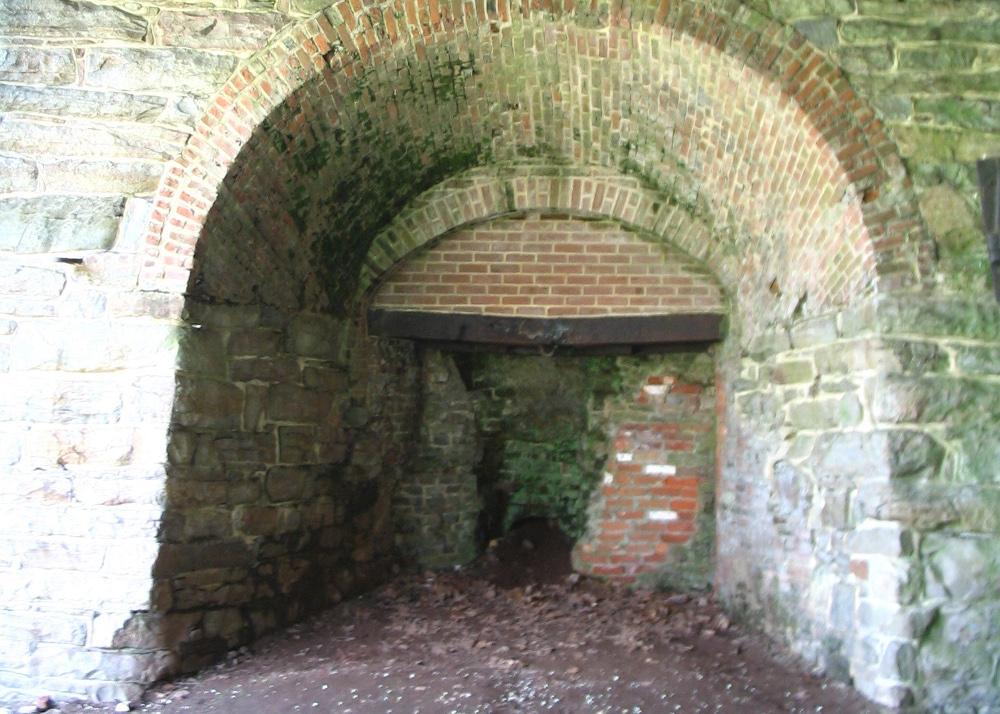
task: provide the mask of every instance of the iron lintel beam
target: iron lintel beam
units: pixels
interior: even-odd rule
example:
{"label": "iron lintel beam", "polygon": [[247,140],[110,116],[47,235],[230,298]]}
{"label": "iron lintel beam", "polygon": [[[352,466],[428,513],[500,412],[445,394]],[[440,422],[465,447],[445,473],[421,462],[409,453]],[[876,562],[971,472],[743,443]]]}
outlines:
{"label": "iron lintel beam", "polygon": [[722,338],[723,314],[706,313],[636,316],[614,316],[559,318],[502,317],[468,314],[381,310],[373,310],[368,313],[368,332],[373,335],[427,342],[485,344],[509,347],[591,347],[617,345],[660,345],[715,342]]}

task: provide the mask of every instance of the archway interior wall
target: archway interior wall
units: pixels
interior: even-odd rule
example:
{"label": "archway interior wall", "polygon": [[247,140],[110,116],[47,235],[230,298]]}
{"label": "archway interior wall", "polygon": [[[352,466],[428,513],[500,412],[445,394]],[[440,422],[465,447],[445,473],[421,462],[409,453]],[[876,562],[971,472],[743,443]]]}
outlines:
{"label": "archway interior wall", "polygon": [[239,645],[382,582],[395,566],[389,505],[402,470],[411,460],[415,438],[419,369],[412,345],[369,339],[360,325],[316,313],[291,313],[254,305],[213,305],[189,300],[185,311],[193,329],[183,348],[168,454],[168,477],[150,607],[135,614],[115,639],[118,646],[150,649],[161,655],[158,670],[138,673],[142,684],[164,675],[193,671]]}

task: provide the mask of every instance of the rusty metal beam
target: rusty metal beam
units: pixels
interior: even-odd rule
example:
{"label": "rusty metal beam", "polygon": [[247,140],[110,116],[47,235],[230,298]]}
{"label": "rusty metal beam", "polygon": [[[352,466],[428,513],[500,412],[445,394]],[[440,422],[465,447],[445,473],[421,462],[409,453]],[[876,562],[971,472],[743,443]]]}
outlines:
{"label": "rusty metal beam", "polygon": [[368,313],[368,328],[371,335],[439,343],[492,345],[506,347],[560,347],[589,348],[607,346],[677,345],[683,343],[710,343],[723,339],[723,315],[714,313],[673,314],[669,315],[548,318],[509,317],[409,311],[373,310]]}

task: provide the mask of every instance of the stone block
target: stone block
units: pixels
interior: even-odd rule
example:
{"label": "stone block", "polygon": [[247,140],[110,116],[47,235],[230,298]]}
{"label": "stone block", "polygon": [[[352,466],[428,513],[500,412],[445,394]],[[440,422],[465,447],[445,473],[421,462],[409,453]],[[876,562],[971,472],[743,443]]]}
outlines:
{"label": "stone block", "polygon": [[175,320],[179,319],[183,309],[184,299],[181,295],[148,291],[138,291],[120,292],[116,291],[108,294],[108,314],[110,319],[134,317]]}
{"label": "stone block", "polygon": [[270,329],[236,329],[229,336],[226,347],[227,354],[232,357],[273,357],[278,355],[283,339],[282,331]]}
{"label": "stone block", "polygon": [[[165,97],[150,95],[135,95],[117,92],[98,92],[69,87],[59,87],[54,85],[73,83],[76,78],[75,62],[67,50],[67,55],[56,55],[52,58],[63,58],[67,63],[61,82],[58,74],[50,81],[29,83],[43,86],[0,85],[0,112],[22,112],[38,115],[89,118],[105,121],[138,122],[155,122],[165,111],[169,100]],[[0,59],[0,71],[8,81],[18,81],[16,68],[13,76],[3,71],[4,59]],[[0,50],[0,57],[11,56],[12,48]]]}
{"label": "stone block", "polygon": [[867,591],[867,596],[871,598],[904,605],[912,603],[917,583],[914,577],[914,569],[912,563],[896,558],[872,555],[864,557],[868,564]]}
{"label": "stone block", "polygon": [[55,317],[65,320],[93,320],[106,318],[107,294],[101,291],[88,289],[72,282],[63,299],[56,305]]}
{"label": "stone block", "polygon": [[[115,243],[115,250],[122,253],[131,254],[140,254],[145,246],[144,240],[148,222],[152,211],[152,200],[133,196],[127,199],[124,215],[119,227],[118,236]],[[127,276],[120,283],[122,287],[134,287],[137,282],[136,276]],[[179,310],[174,314],[179,315]]]}
{"label": "stone block", "polygon": [[292,422],[314,424],[324,423],[331,411],[334,396],[329,393],[288,384],[273,385],[268,391],[267,406],[267,415],[270,420],[280,422]]}
{"label": "stone block", "polygon": [[881,555],[893,557],[897,557],[910,555],[913,550],[913,540],[911,532],[898,523],[887,521],[864,520],[847,538],[846,547],[850,553],[864,555]]}
{"label": "stone block", "polygon": [[[44,642],[68,645],[82,646],[86,644],[88,632],[88,622],[85,616],[76,617],[59,613],[32,611],[20,611],[0,610],[0,628],[3,640],[12,640],[20,644],[39,642]],[[0,653],[5,652],[3,645],[0,645]],[[0,654],[0,660],[4,655]]]}
{"label": "stone block", "polygon": [[219,637],[229,642],[233,642],[239,639],[241,633],[247,625],[246,621],[237,608],[226,608],[206,612],[203,619],[203,625],[205,636],[209,638]]}
{"label": "stone block", "polygon": [[244,506],[236,510],[234,521],[235,525],[239,532],[251,536],[276,536],[285,533],[297,531],[301,524],[301,515],[297,510],[275,506]]}
{"label": "stone block", "polygon": [[81,372],[106,372],[124,369],[169,368],[174,364],[177,347],[176,328],[168,324],[130,324],[100,321],[85,323],[65,321],[41,322],[34,321],[21,324],[12,343],[12,369],[20,371],[37,370],[55,370]]}
{"label": "stone block", "polygon": [[764,359],[791,349],[791,340],[788,332],[778,328],[771,328],[753,336],[750,342],[745,346],[745,350],[755,359]]}
{"label": "stone block", "polygon": [[839,338],[835,316],[825,316],[823,317],[801,320],[792,326],[790,332],[791,343],[793,348],[797,349],[820,346],[834,342]]}
{"label": "stone block", "polygon": [[75,424],[112,424],[118,422],[122,411],[123,386],[120,381],[112,379],[78,380],[56,380],[32,377],[18,379],[6,389],[0,391],[0,421],[18,421],[38,423]]}
{"label": "stone block", "polygon": [[155,539],[132,539],[123,537],[108,545],[103,572],[114,575],[126,575],[138,572],[146,573],[151,572],[154,563],[159,552],[160,545]]}
{"label": "stone block", "polygon": [[835,585],[831,590],[829,619],[831,626],[835,629],[848,632],[853,630],[855,618],[855,597],[856,591],[854,587],[843,585]]}
{"label": "stone block", "polygon": [[229,360],[229,374],[231,379],[236,382],[265,382],[269,383],[298,381],[300,374],[299,360],[293,356],[284,356],[272,358],[235,358]]}
{"label": "stone block", "polygon": [[982,339],[1000,340],[1000,319],[994,299],[922,298],[909,297],[905,298],[885,298],[879,301],[876,312],[877,327],[885,334],[904,332],[921,334],[930,337],[966,337]]}
{"label": "stone block", "polygon": [[937,614],[937,608],[929,607],[906,607],[876,599],[865,599],[859,603],[857,613],[857,623],[860,628],[867,631],[877,633],[886,637],[920,641]]}
{"label": "stone block", "polygon": [[773,376],[774,381],[779,384],[794,384],[811,383],[815,380],[817,373],[813,362],[809,360],[801,359],[797,360],[779,361],[775,366]]}
{"label": "stone block", "polygon": [[85,60],[84,86],[88,88],[118,90],[129,92],[179,92],[191,95],[210,95],[215,93],[232,74],[240,61],[238,56],[192,49],[94,47],[88,49]]}
{"label": "stone block", "polygon": [[0,199],[0,250],[18,253],[34,253],[55,251],[100,250],[110,248],[114,241],[124,202],[121,197],[86,197],[53,195],[41,197]]}
{"label": "stone block", "polygon": [[198,302],[190,300],[185,305],[185,313],[184,318],[193,326],[200,326],[216,328],[226,330],[230,329],[253,328],[260,324],[261,306],[253,305],[217,305]]}
{"label": "stone block", "polygon": [[75,159],[47,160],[38,162],[40,178],[47,191],[70,194],[81,193],[152,194],[156,189],[165,165],[159,162],[131,160],[95,160]]}
{"label": "stone block", "polygon": [[[31,654],[34,649],[34,642],[22,638],[15,632],[11,632],[16,637],[8,637],[6,632],[0,636],[0,670],[25,675],[29,672]],[[16,678],[14,687],[21,682]],[[0,686],[5,685],[1,681]]]}
{"label": "stone block", "polygon": [[151,652],[101,652],[99,673],[112,682],[134,682],[145,685],[176,675],[179,671],[179,659],[177,653],[163,650]]}
{"label": "stone block", "polygon": [[1000,374],[1000,345],[985,346],[981,345],[960,345],[957,349],[955,362],[958,369],[967,374],[978,375],[995,375]]}
{"label": "stone block", "polygon": [[20,552],[17,554],[21,567],[53,570],[95,572],[100,571],[105,562],[106,546],[92,541],[74,542],[41,540],[29,541],[18,542]]}
{"label": "stone block", "polygon": [[912,644],[907,641],[893,640],[886,645],[883,651],[881,659],[878,665],[878,672],[881,677],[899,682],[912,682],[916,677],[917,672],[916,651]]}
{"label": "stone block", "polygon": [[976,537],[933,533],[925,536],[923,550],[926,560],[927,596],[946,598],[957,601],[972,601],[986,598],[996,600],[1000,599],[1000,537]]}
{"label": "stone block", "polygon": [[[0,74],[6,82],[39,85],[43,85],[48,88],[76,83],[77,74],[76,65],[72,48],[44,48],[20,46],[0,48]],[[6,91],[17,92],[21,87],[11,87]],[[17,109],[23,109],[25,105],[19,105]],[[54,91],[49,89],[35,91]],[[4,107],[3,112],[11,109]],[[5,100],[0,99],[0,105]]]}
{"label": "stone block", "polygon": [[166,10],[160,13],[158,23],[164,44],[169,46],[210,50],[224,50],[236,52],[253,52],[263,48],[274,35],[289,19],[281,13],[255,13],[233,12],[223,13],[191,9],[178,12]]}
{"label": "stone block", "polygon": [[943,457],[943,448],[928,434],[914,430],[884,430],[869,432],[838,432],[819,434],[810,461],[819,480],[830,485],[841,483],[852,484],[858,481],[905,478],[923,478],[936,474],[940,468]]}
{"label": "stone block", "polygon": [[178,333],[179,341],[178,365],[187,375],[220,379],[225,379],[227,375],[227,362],[223,336],[220,331],[206,327],[201,326],[181,329]]}
{"label": "stone block", "polygon": [[[913,98],[913,108],[916,113],[932,119],[937,124],[983,131],[997,131],[1000,127],[1000,102],[971,97],[951,96],[923,96]],[[967,210],[967,203],[960,210],[959,216]],[[935,230],[932,224],[930,229]]]}
{"label": "stone block", "polygon": [[286,464],[304,464],[316,462],[317,428],[312,426],[292,427],[285,426],[278,429],[279,451],[279,463]]}
{"label": "stone block", "polygon": [[816,46],[822,48],[827,48],[836,46],[839,42],[837,30],[838,22],[836,18],[813,18],[799,21],[794,24],[795,28],[809,39]]}
{"label": "stone block", "polygon": [[788,409],[788,424],[793,427],[804,429],[826,429],[838,427],[851,427],[860,425],[863,415],[863,409],[860,402],[855,394],[845,394],[839,397],[817,398],[792,403]]}
{"label": "stone block", "polygon": [[210,539],[222,539],[232,534],[232,515],[228,508],[215,507],[186,510],[183,514],[183,525],[181,535],[181,539],[186,542]]}
{"label": "stone block", "polygon": [[347,391],[349,382],[348,371],[339,368],[319,366],[311,364],[304,367],[302,373],[303,383],[307,388],[318,389],[335,393],[342,393]]}
{"label": "stone block", "polygon": [[185,426],[233,431],[239,428],[242,417],[243,405],[243,392],[234,385],[210,379],[197,379],[179,375],[177,381],[176,412],[177,422]]}
{"label": "stone block", "polygon": [[268,469],[265,481],[265,491],[269,499],[273,502],[296,501],[308,498],[307,488],[310,491],[311,473],[309,468],[281,466],[275,466]]}
{"label": "stone block", "polygon": [[149,375],[136,378],[125,392],[120,422],[124,424],[166,424],[170,419],[173,412],[176,384],[174,376]]}
{"label": "stone block", "polygon": [[46,39],[89,39],[95,36],[108,40],[143,42],[148,31],[145,19],[114,6],[99,5],[86,2],[77,3],[70,12],[64,3],[57,0],[5,0],[0,10],[0,36],[17,37],[34,37]]}
{"label": "stone block", "polygon": [[[82,122],[66,124],[50,124],[22,119],[7,119],[0,127],[0,140],[9,151],[42,157],[73,156],[82,159],[107,160],[111,158],[167,161],[177,156],[184,145],[187,135],[179,130],[140,124],[102,125],[98,124],[90,125]],[[107,174],[110,169],[106,167],[102,170]]]}
{"label": "stone block", "polygon": [[285,348],[287,352],[301,356],[332,360],[336,361],[340,356],[345,326],[343,321],[326,315],[311,313],[302,313],[293,317],[287,330]]}
{"label": "stone block", "polygon": [[43,268],[34,266],[18,264],[16,260],[0,260],[0,295],[7,297],[23,300],[51,301],[57,299],[63,292],[67,284],[67,279],[63,270],[56,268]]}
{"label": "stone block", "polygon": [[34,161],[16,157],[0,157],[0,193],[28,192],[36,190],[38,178],[38,164]]}
{"label": "stone block", "polygon": [[75,464],[112,467],[133,464],[153,464],[163,462],[164,428],[136,429],[112,425],[106,426],[91,425],[82,427],[67,426],[49,429],[33,429],[24,436],[22,456],[32,468],[66,467]]}
{"label": "stone block", "polygon": [[184,573],[189,573],[218,568],[234,568],[251,566],[254,561],[254,555],[242,539],[234,538],[226,540],[211,542],[183,544],[164,544],[161,548],[152,572],[154,577],[161,578],[171,577]]}

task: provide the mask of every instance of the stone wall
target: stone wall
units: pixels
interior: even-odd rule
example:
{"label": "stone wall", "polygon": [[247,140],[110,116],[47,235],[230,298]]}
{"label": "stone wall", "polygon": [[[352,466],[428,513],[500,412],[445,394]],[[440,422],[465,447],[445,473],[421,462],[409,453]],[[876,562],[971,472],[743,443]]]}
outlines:
{"label": "stone wall", "polygon": [[405,471],[394,497],[393,514],[396,531],[396,544],[405,562],[433,568],[466,564],[481,552],[479,523],[482,506],[477,474],[482,458],[482,436],[475,405],[451,356],[429,348],[421,348],[419,352],[422,389],[418,406],[419,430],[414,458]]}
{"label": "stone wall", "polygon": [[181,349],[178,393],[168,449],[166,500],[158,531],[159,551],[152,571],[154,582],[149,610],[134,613],[111,644],[133,654],[158,655],[157,666],[137,676],[139,685],[165,675],[191,671],[267,632],[378,584],[395,568],[390,503],[414,443],[418,367],[412,346],[369,340],[352,325],[315,313],[290,314],[254,306],[216,306],[188,302],[187,314],[191,330]]}

